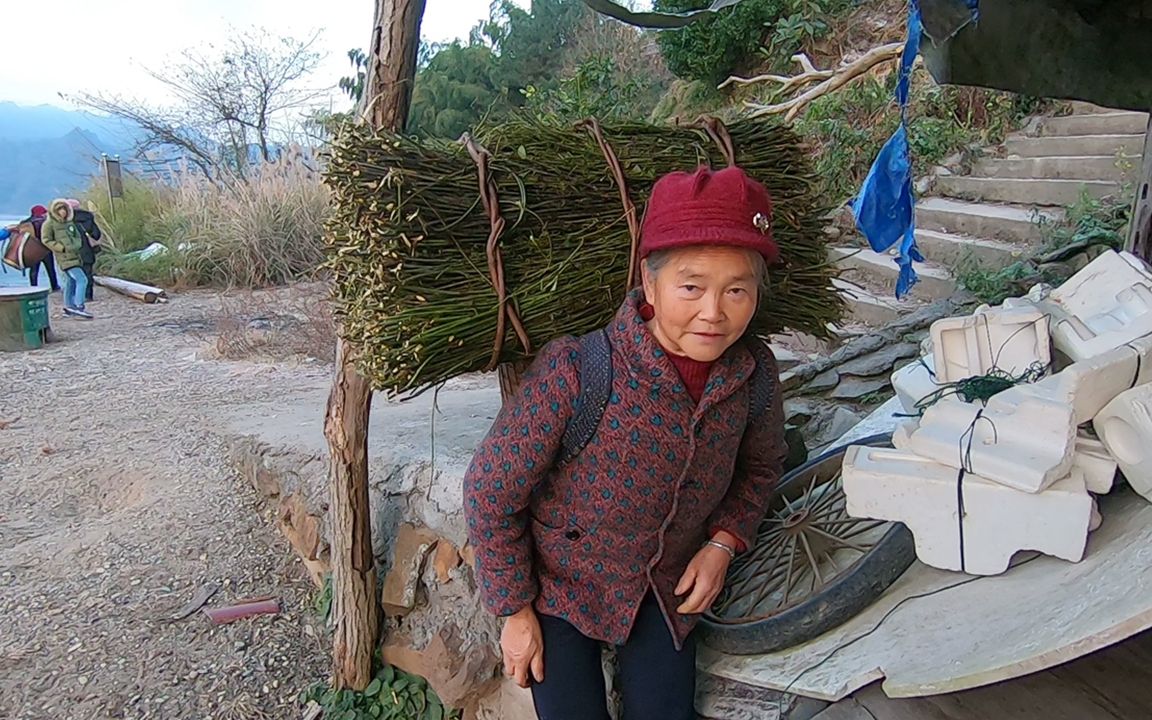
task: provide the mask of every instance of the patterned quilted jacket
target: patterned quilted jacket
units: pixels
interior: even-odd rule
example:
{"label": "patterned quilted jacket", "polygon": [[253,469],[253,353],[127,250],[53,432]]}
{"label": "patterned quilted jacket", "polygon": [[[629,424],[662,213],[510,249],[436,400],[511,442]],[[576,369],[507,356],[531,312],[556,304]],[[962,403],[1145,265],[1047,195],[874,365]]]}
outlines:
{"label": "patterned quilted jacket", "polygon": [[[483,600],[493,614],[509,616],[532,602],[538,612],[566,620],[589,637],[616,644],[626,641],[641,601],[651,587],[680,646],[699,618],[674,612],[681,601],[672,593],[684,569],[715,527],[730,531],[749,546],[781,470],[784,452],[782,400],[778,391],[758,422],[745,430],[749,401],[749,375],[755,365],[750,352],[739,342],[715,362],[699,405],[692,400],[667,356],[652,338],[637,310],[638,294],[630,295],[608,328],[613,355],[613,391],[595,436],[578,456],[559,467],[554,461],[579,391],[579,341],[570,337],[556,340],[543,349],[477,449],[464,480],[465,509]],[[776,378],[776,366],[766,369]]]}

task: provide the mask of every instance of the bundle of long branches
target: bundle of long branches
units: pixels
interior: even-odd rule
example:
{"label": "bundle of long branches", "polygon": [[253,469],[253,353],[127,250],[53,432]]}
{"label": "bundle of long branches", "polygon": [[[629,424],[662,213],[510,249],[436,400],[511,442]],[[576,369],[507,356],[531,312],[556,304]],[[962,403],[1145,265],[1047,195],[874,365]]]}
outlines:
{"label": "bundle of long branches", "polygon": [[[477,139],[486,152],[485,182],[490,202],[486,210],[476,159],[463,144],[348,128],[334,143],[326,179],[334,194],[335,212],[328,228],[329,264],[335,275],[337,310],[345,338],[359,346],[361,369],[376,387],[397,393],[421,390],[458,375],[530,358],[544,343],[561,336],[582,334],[606,325],[626,295],[632,237],[619,186],[600,145],[587,128],[519,121],[483,131]],[[737,163],[766,185],[774,200],[773,232],[785,261],[771,270],[771,286],[752,325],[760,334],[790,328],[824,336],[826,324],[839,319],[843,305],[831,287],[821,216],[827,208],[816,194],[808,160],[797,136],[781,126],[749,122],[729,128]],[[641,213],[654,181],[668,172],[704,165],[725,166],[723,148],[701,129],[630,125],[603,128],[603,137],[619,162],[630,198]],[[493,221],[503,222],[493,245]]]}

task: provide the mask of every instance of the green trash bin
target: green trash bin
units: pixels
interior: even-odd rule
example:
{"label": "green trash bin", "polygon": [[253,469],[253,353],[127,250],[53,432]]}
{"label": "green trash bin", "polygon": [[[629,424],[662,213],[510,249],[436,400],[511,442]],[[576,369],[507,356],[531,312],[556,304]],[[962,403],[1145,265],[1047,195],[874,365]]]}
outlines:
{"label": "green trash bin", "polygon": [[48,297],[50,290],[46,288],[18,288],[0,287],[0,351],[16,351],[42,348],[47,339],[50,329]]}

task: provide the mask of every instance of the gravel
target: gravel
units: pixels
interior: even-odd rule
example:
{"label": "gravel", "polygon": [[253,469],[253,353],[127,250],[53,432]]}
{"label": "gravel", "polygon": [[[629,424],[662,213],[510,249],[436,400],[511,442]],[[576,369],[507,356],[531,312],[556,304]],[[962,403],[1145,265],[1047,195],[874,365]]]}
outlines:
{"label": "gravel", "polygon": [[[299,717],[299,691],[327,676],[330,649],[326,631],[312,610],[313,586],[277,530],[265,504],[231,471],[217,419],[240,404],[293,400],[298,386],[314,386],[330,373],[321,363],[226,361],[213,359],[211,329],[220,327],[221,299],[208,293],[178,294],[169,304],[148,306],[99,290],[92,322],[61,318],[58,295],[52,298],[56,341],[40,351],[0,354],[0,629],[0,717],[12,720],[126,718],[218,718],[234,720]],[[215,627],[199,611],[178,622],[170,618],[208,583],[220,585],[211,607],[263,595],[279,598],[282,612]]]}

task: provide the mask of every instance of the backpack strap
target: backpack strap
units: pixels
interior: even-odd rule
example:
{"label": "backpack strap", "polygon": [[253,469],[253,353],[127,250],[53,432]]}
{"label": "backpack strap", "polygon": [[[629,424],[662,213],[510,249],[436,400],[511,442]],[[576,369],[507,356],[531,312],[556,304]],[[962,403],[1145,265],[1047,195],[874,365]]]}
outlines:
{"label": "backpack strap", "polygon": [[749,411],[747,425],[749,427],[761,417],[771,403],[777,390],[776,361],[766,342],[759,338],[753,337],[747,344],[756,364],[749,379]]}
{"label": "backpack strap", "polygon": [[579,393],[574,413],[567,424],[562,439],[558,462],[562,464],[573,460],[593,438],[611,396],[613,374],[611,348],[607,332],[602,329],[580,337]]}

